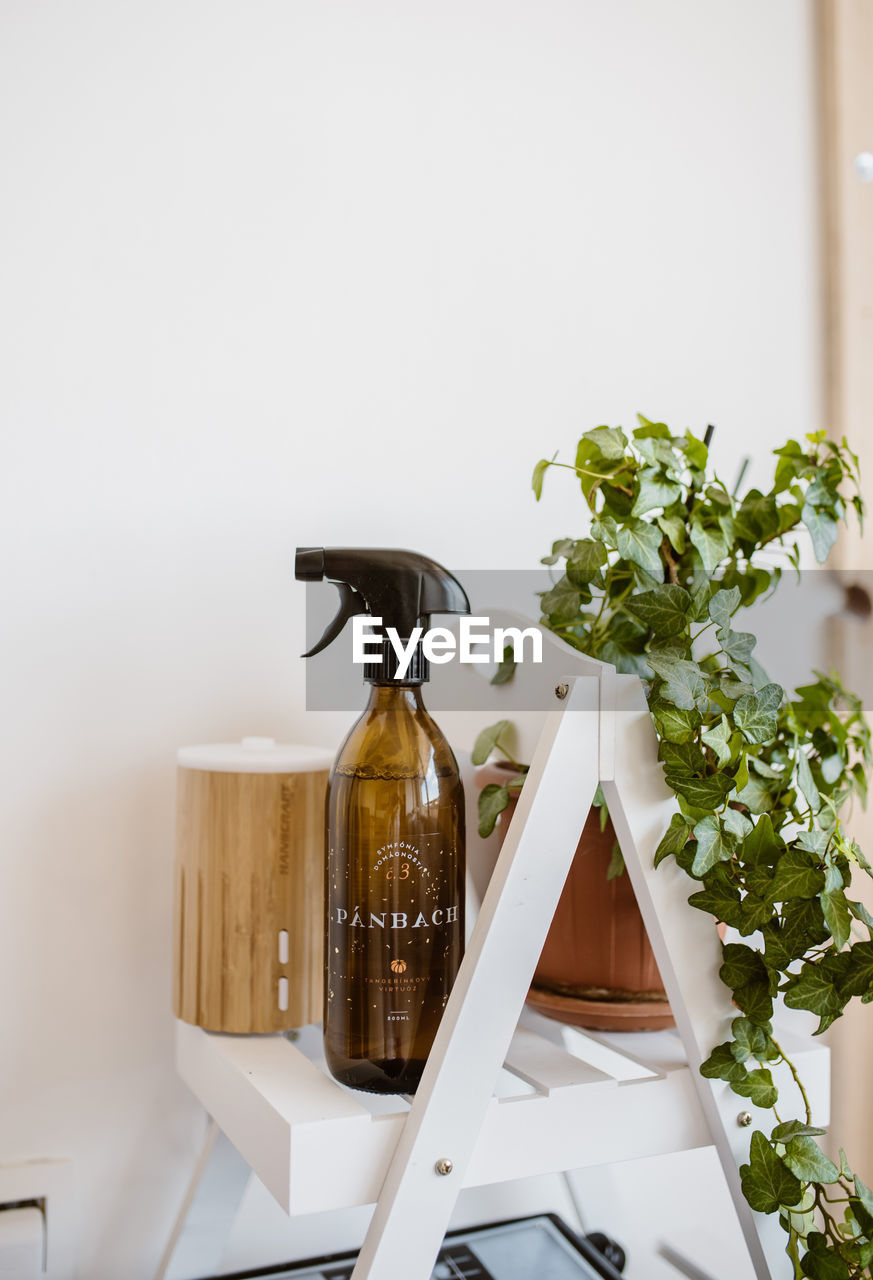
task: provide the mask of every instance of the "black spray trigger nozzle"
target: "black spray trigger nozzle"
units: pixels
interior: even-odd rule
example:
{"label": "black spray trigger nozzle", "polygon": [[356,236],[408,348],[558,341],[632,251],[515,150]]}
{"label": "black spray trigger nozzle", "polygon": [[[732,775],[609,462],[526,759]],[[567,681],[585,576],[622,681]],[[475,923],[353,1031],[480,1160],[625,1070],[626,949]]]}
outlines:
{"label": "black spray trigger nozzle", "polygon": [[469,600],[459,581],[440,564],[418,553],[400,548],[297,547],[295,563],[295,577],[306,582],[330,581],[340,592],[340,609],[319,641],[304,657],[318,654],[337,638],[350,618],[365,614],[384,628],[385,635],[381,639],[381,657],[372,651],[381,638],[375,634],[365,638],[373,643],[364,659],[364,680],[373,683],[384,683],[393,679],[400,668],[396,641],[414,639],[412,667],[407,659],[402,668],[410,683],[421,683],[429,678],[427,660],[421,637],[433,614],[447,613],[470,614]]}
{"label": "black spray trigger nozzle", "polygon": [[307,652],[302,655],[305,659],[318,654],[336,639],[349,619],[357,615],[368,612],[367,605],[362,596],[347,583],[342,581],[333,581],[333,585],[338,589],[340,597],[340,608],[318,642]]}

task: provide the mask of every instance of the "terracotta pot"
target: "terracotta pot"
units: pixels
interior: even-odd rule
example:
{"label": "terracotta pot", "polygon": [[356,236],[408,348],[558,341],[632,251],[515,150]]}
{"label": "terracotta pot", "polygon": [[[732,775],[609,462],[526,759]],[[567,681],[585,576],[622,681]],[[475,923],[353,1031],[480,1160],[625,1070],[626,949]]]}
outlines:
{"label": "terracotta pot", "polygon": [[[657,966],[627,872],[609,881],[606,876],[616,835],[609,820],[601,833],[599,810],[592,809],[587,819],[537,967],[527,1002],[541,1013],[585,1028],[609,1030],[655,1030],[674,1025]],[[505,781],[508,767],[499,764],[482,768],[478,775],[482,784]],[[514,799],[499,819],[500,829],[505,833],[515,805]]]}

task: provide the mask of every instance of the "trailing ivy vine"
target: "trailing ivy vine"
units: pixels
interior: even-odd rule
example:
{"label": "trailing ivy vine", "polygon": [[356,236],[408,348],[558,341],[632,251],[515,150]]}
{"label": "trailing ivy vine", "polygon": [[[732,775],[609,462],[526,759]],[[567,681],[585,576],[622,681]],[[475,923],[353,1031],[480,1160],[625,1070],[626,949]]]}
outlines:
{"label": "trailing ivy vine", "polygon": [[[753,1209],[780,1215],[796,1277],[842,1280],[871,1275],[873,1259],[873,1195],[840,1152],[839,1166],[822,1151],[803,1081],[773,1034],[774,1000],[818,1016],[817,1035],[839,1017],[850,998],[873,1001],[873,918],[851,892],[852,873],[871,875],[870,865],[840,824],[841,809],[853,795],[865,802],[871,738],[860,702],[832,675],[820,675],[788,696],[754,659],[755,635],[736,626],[738,614],[777,587],[784,566],[799,568],[800,540],[807,530],[818,562],[825,561],[849,506],[862,518],[856,457],[820,432],[778,449],[772,487],[737,495],[709,470],[707,445],[689,433],[675,437],[666,425],[642,419],[630,438],[619,428],[599,427],[581,436],[572,471],[592,512],[589,537],[557,540],[544,563],[557,567],[554,583],[541,599],[543,622],[573,647],[643,679],[667,782],[677,798],[677,810],[656,852],[656,865],[672,856],[697,885],[688,902],[732,928],[744,940],[724,942],[721,974],[737,1009],[728,1040],[714,1048],[700,1070],[725,1082],[740,1096],[774,1113],[770,1133],[755,1129],[741,1174],[744,1193]],[[484,800],[484,827],[509,800],[509,788],[492,787]],[[555,458],[538,462],[531,481],[538,500],[547,470],[568,466]],[[504,722],[485,732],[478,754],[503,746]],[[791,1086],[777,1090],[772,1067],[785,1063]],[[524,781],[521,767],[512,788]]]}

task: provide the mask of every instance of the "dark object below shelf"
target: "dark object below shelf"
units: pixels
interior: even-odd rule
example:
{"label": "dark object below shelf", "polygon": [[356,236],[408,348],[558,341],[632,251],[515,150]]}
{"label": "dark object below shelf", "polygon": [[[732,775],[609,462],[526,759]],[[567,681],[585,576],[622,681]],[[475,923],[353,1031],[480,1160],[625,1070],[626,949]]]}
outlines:
{"label": "dark object below shelf", "polygon": [[[431,1280],[529,1280],[533,1277],[546,1277],[550,1280],[619,1280],[625,1259],[624,1250],[602,1233],[594,1233],[590,1238],[577,1236],[556,1214],[542,1214],[449,1232],[445,1237]],[[272,1277],[276,1280],[350,1280],[356,1254],[335,1254],[321,1258],[209,1278],[209,1280],[253,1280],[260,1277]]]}

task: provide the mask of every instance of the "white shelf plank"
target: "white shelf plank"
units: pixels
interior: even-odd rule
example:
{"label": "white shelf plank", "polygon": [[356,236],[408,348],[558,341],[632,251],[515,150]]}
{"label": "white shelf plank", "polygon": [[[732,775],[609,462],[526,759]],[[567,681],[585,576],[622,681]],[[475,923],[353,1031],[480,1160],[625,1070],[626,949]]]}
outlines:
{"label": "white shelf plank", "polygon": [[319,1132],[319,1144],[327,1151],[339,1129],[351,1141],[356,1131],[369,1132],[374,1117],[350,1094],[337,1086],[282,1035],[241,1036],[210,1033],[177,1020],[176,1051],[178,1072],[281,1205],[288,1208],[293,1197],[291,1152],[292,1134],[297,1148],[305,1147],[314,1126]]}
{"label": "white shelf plank", "polygon": [[[669,1031],[632,1037],[634,1051],[653,1065],[644,1065],[620,1051],[621,1037],[611,1037],[609,1046],[594,1037],[525,1013],[526,1025],[517,1030],[463,1183],[470,1187],[537,1174],[596,1166],[709,1145],[711,1140],[688,1067],[681,1062],[681,1041]],[[282,1036],[232,1036],[206,1032],[179,1021],[176,1038],[178,1071],[284,1210],[293,1216],[371,1203],[376,1200],[405,1123],[410,1104],[403,1098],[381,1098],[344,1089],[327,1075],[320,1052],[320,1027],[305,1028],[295,1044]],[[818,1043],[795,1047],[817,1096],[827,1098],[827,1050]],[[573,1053],[561,1047],[561,1036],[569,1031]],[[544,1024],[548,1038],[530,1027]]]}
{"label": "white shelf plank", "polygon": [[531,1030],[519,1026],[513,1038],[505,1064],[507,1069],[529,1083],[540,1093],[546,1095],[557,1089],[584,1085],[595,1086],[605,1084],[615,1088],[615,1078],[594,1067]]}

